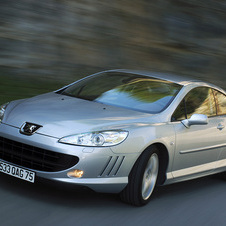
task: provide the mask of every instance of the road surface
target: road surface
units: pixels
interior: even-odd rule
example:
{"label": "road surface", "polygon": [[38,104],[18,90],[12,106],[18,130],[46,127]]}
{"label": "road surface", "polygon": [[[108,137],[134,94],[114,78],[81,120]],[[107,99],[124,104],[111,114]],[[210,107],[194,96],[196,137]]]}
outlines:
{"label": "road surface", "polygon": [[143,207],[135,207],[122,203],[119,199],[117,195],[107,194],[99,194],[88,190],[67,188],[43,183],[33,184],[5,175],[0,174],[0,179],[0,226],[16,225],[25,226],[38,225],[43,226],[47,225],[56,226],[61,225],[65,226],[70,225],[82,226],[91,225],[134,225],[138,226],[145,225],[158,225],[162,226],[167,225],[173,226],[180,225],[184,226],[189,225],[202,225],[209,226],[226,225],[226,182],[221,179],[219,175],[212,176],[158,188],[153,195],[151,202],[147,205]]}

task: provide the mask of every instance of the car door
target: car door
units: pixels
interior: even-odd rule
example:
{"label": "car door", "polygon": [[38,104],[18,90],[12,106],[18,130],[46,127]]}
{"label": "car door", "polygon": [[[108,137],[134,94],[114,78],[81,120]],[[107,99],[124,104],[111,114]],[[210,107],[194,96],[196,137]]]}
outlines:
{"label": "car door", "polygon": [[216,169],[226,168],[226,95],[221,92],[217,91],[218,90],[213,90],[214,96],[216,101],[217,115],[217,120],[219,133],[219,137],[222,139],[221,144],[219,147],[220,151],[220,154],[215,166]]}
{"label": "car door", "polygon": [[[176,136],[175,149],[175,153],[173,165],[172,173],[174,177],[192,176],[195,174],[206,173],[213,170],[220,153],[219,145],[221,145],[223,136],[219,131],[218,124],[222,121],[217,117],[217,113],[215,101],[212,89],[207,87],[199,87],[193,89],[187,94],[178,107],[174,113],[172,119],[175,129]],[[208,124],[204,125],[193,125],[187,128],[180,122],[184,119],[188,119],[194,114],[203,114],[207,115],[209,120]]]}

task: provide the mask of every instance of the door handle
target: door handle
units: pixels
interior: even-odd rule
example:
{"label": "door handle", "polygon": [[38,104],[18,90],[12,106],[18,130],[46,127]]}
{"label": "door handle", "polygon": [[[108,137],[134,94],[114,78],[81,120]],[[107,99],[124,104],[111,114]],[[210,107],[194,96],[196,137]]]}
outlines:
{"label": "door handle", "polygon": [[218,124],[217,129],[221,130],[224,129],[225,126],[221,124]]}

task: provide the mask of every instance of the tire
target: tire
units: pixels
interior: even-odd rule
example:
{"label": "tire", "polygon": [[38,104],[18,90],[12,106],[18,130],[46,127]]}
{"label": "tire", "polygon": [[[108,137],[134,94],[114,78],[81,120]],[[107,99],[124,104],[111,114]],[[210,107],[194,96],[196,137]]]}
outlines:
{"label": "tire", "polygon": [[120,197],[122,201],[136,206],[142,206],[148,203],[154,190],[158,176],[159,168],[159,157],[158,150],[156,146],[151,146],[151,147],[144,151],[138,159],[132,169],[129,176],[129,181],[127,185],[124,189],[120,194]]}

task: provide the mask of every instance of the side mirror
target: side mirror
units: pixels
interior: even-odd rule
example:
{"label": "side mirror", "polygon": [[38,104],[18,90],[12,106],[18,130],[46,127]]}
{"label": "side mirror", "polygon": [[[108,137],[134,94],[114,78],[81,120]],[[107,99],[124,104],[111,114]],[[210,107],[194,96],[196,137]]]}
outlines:
{"label": "side mirror", "polygon": [[206,115],[202,114],[193,114],[190,119],[186,119],[181,121],[183,125],[187,128],[188,128],[192,125],[204,125],[208,124],[208,117]]}

